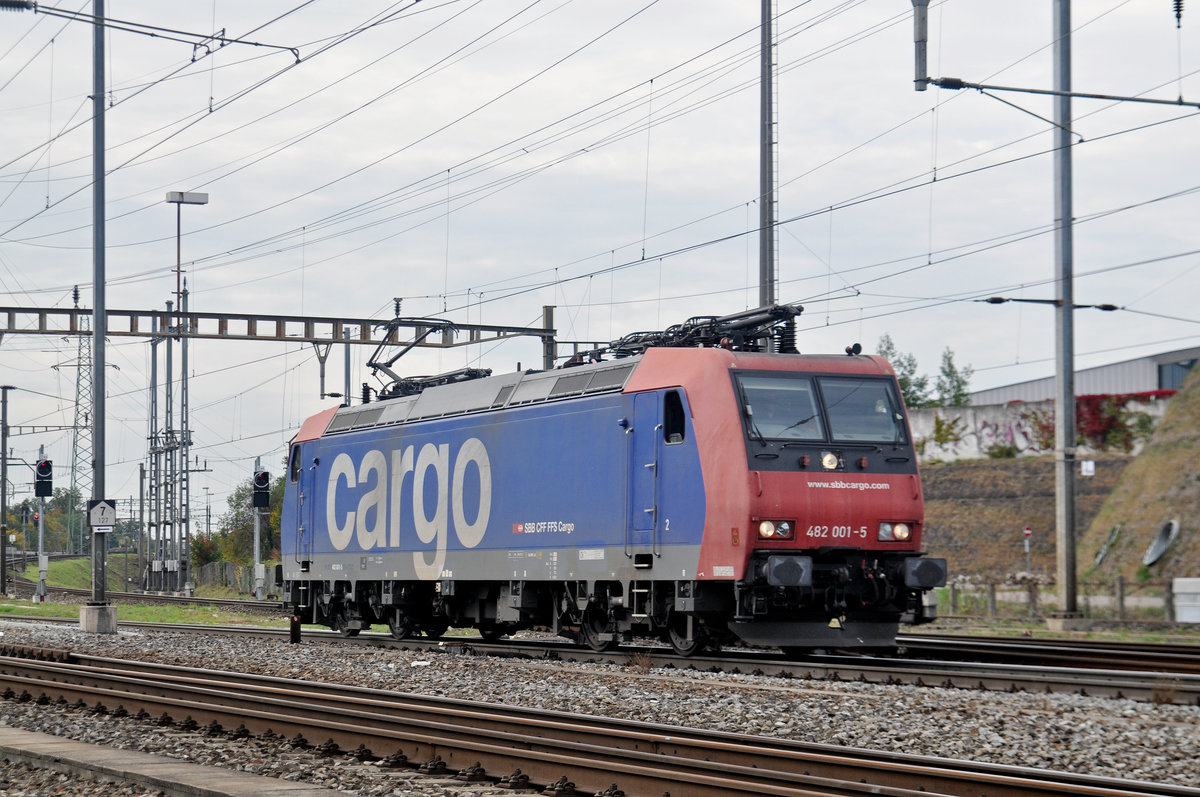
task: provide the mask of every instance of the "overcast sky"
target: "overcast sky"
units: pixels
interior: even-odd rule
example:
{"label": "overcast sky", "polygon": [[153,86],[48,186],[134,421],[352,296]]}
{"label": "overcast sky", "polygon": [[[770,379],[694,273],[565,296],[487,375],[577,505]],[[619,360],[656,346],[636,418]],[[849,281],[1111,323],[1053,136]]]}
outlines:
{"label": "overcast sky", "polygon": [[[404,314],[487,324],[540,325],[543,305],[554,305],[562,340],[600,340],[757,304],[759,3],[748,0],[451,0],[171,3],[109,0],[109,18],[159,28],[156,37],[115,29],[107,36],[107,305],[117,309],[162,309],[175,292],[175,207],[163,203],[167,190],[208,192],[209,205],[182,208],[182,254],[192,310],[388,318],[398,297]],[[803,352],[839,351],[856,341],[872,352],[884,333],[933,375],[946,346],[980,389],[1053,374],[1053,309],[1035,304],[984,305],[972,300],[993,295],[1039,299],[1054,297],[1052,128],[1048,98],[1020,93],[914,91],[910,0],[778,0],[779,299],[804,304],[798,344]],[[1122,305],[1118,313],[1076,313],[1077,366],[1083,368],[1200,344],[1199,122],[1187,107],[1075,100],[1075,301]],[[73,284],[91,308],[91,25],[25,11],[0,15],[0,307],[70,307]],[[258,457],[277,474],[287,442],[304,418],[336,402],[320,398],[316,358],[311,345],[194,343],[189,356],[194,451],[209,470],[192,478],[193,516],[210,500],[215,517]],[[1179,30],[1170,2],[1144,0],[1077,0],[1073,4],[1074,89],[1083,92],[1200,101],[1200,10],[1187,9]],[[1051,89],[1051,2],[931,1],[928,64],[933,75],[1015,87]],[[0,382],[11,384],[9,424],[72,424],[77,341],[7,334],[0,343]],[[146,458],[149,344],[115,337],[108,350],[108,494],[119,499],[137,495],[137,463]],[[529,340],[412,354],[397,366],[405,373],[432,373],[472,364],[501,372],[540,364],[540,343]],[[41,444],[56,463],[56,485],[68,485],[69,432],[11,437],[13,456],[33,461]],[[351,351],[354,392],[367,380],[367,347]],[[326,390],[342,390],[343,351],[330,354]],[[21,501],[33,477],[17,463],[10,477]],[[90,14],[91,3],[74,0],[56,7]],[[232,42],[202,41],[216,31]]]}

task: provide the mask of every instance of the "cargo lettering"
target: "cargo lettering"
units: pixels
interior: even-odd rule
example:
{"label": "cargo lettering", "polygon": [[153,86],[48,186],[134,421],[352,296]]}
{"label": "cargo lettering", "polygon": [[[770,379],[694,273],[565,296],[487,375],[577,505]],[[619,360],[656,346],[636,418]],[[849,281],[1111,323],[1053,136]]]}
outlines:
{"label": "cargo lettering", "polygon": [[[401,546],[402,500],[405,482],[409,480],[412,511],[412,526],[420,542],[433,547],[429,552],[413,551],[413,564],[418,577],[425,580],[437,579],[445,562],[450,519],[460,544],[471,549],[481,542],[486,531],[492,503],[492,482],[490,460],[485,446],[478,438],[469,438],[459,449],[451,467],[450,445],[426,443],[416,452],[415,445],[393,450],[389,459],[382,451],[373,449],[365,453],[356,468],[353,458],[345,452],[336,455],[329,474],[326,495],[326,525],[331,543],[336,550],[345,550],[353,539],[362,550]],[[473,463],[478,473],[478,511],[473,519],[468,518],[464,495],[468,469]],[[339,515],[336,496],[344,483],[345,490],[362,488],[356,507]],[[427,489],[427,479],[433,486],[431,493]]]}

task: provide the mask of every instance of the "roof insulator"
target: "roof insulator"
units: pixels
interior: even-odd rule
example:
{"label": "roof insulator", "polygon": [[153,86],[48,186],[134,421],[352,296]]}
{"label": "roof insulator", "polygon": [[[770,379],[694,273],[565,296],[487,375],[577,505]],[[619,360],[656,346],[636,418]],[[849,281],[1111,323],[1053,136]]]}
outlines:
{"label": "roof insulator", "polygon": [[951,78],[941,78],[933,80],[934,85],[944,89],[955,90],[960,90],[967,87],[965,82],[960,78]]}

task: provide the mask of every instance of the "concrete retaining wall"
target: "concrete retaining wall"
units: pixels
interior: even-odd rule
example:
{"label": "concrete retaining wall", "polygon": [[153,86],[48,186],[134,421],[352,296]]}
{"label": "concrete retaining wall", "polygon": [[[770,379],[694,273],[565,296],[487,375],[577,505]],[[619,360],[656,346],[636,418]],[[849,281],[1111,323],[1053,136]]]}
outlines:
{"label": "concrete retaining wall", "polygon": [[[928,408],[911,410],[909,418],[920,461],[955,461],[961,459],[986,458],[996,446],[1012,446],[1016,456],[1037,456],[1053,452],[1053,442],[1044,448],[1039,442],[1038,427],[1039,419],[1053,419],[1054,413],[1053,401],[1015,402],[1003,405]],[[1147,414],[1155,428],[1165,412],[1169,401],[1161,399],[1147,402],[1130,402],[1125,405],[1126,412]],[[1085,457],[1096,451],[1080,444],[1076,456]],[[1137,440],[1131,453],[1137,454],[1144,445],[1145,440]]]}

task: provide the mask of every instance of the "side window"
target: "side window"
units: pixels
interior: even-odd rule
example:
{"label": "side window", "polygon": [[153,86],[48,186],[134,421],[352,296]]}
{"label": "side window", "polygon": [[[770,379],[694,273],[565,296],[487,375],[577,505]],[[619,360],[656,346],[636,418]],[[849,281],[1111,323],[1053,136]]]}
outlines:
{"label": "side window", "polygon": [[301,468],[301,459],[300,454],[301,446],[298,444],[292,446],[290,454],[289,471],[289,481],[297,484]]}
{"label": "side window", "polygon": [[664,395],[663,421],[663,435],[665,444],[678,444],[683,442],[685,438],[685,413],[679,391],[671,390]]}

